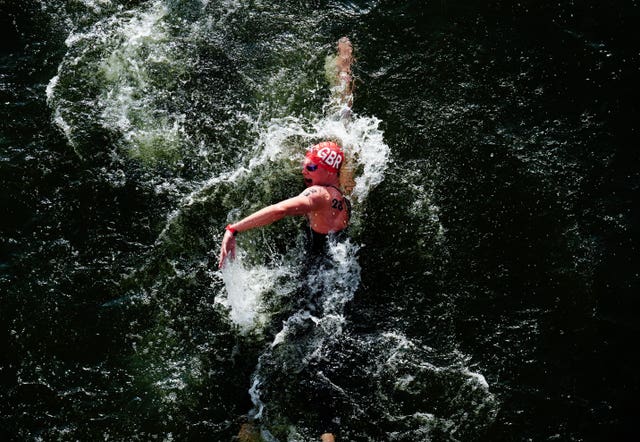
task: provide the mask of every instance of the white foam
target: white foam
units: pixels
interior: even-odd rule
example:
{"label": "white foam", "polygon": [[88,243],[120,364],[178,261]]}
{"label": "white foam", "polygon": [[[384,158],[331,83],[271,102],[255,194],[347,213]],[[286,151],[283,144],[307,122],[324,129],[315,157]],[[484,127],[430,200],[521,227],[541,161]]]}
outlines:
{"label": "white foam", "polygon": [[484,376],[480,373],[473,372],[468,369],[464,369],[464,373],[472,379],[482,388],[488,391],[489,389],[489,385]]}
{"label": "white foam", "polygon": [[52,77],[48,84],[46,88],[46,93],[47,101],[49,101],[52,99],[54,92],[59,80],[59,75],[54,75],[56,76]]}
{"label": "white foam", "polygon": [[183,137],[185,115],[178,113],[170,113],[157,108],[153,101],[156,96],[166,94],[168,90],[156,91],[151,81],[150,67],[161,65],[170,70],[177,69],[188,70],[188,58],[181,54],[178,58],[163,18],[169,13],[164,2],[156,1],[145,11],[133,16],[127,21],[122,22],[115,32],[122,40],[100,64],[108,84],[100,99],[103,110],[101,116],[105,124],[120,131],[130,148],[138,149],[147,144],[153,144],[162,140],[163,149],[171,150],[180,145]]}
{"label": "white foam", "polygon": [[255,267],[248,269],[243,266],[241,257],[239,255],[235,260],[228,262],[222,271],[222,276],[226,289],[226,296],[216,296],[215,301],[229,308],[230,312],[230,319],[244,331],[247,331],[256,326],[260,318],[259,308],[261,295],[264,291],[270,289],[274,281],[269,272],[265,268]]}
{"label": "white foam", "polygon": [[91,9],[95,12],[100,12],[102,11],[102,7],[106,6],[110,6],[113,2],[110,0],[82,0],[82,3],[86,6]]}
{"label": "white foam", "polygon": [[[121,133],[123,146],[133,155],[152,161],[161,156],[166,157],[173,155],[184,141],[184,115],[178,111],[165,111],[158,105],[157,100],[163,99],[180,85],[172,85],[181,72],[188,72],[197,59],[183,50],[176,50],[175,40],[170,34],[166,18],[168,11],[164,1],[156,0],[132,10],[102,18],[89,27],[71,26],[74,30],[67,36],[65,43],[69,49],[58,68],[57,75],[50,80],[46,90],[48,103],[54,110],[55,120],[73,146],[73,135],[78,128],[72,125],[84,123],[84,118],[74,119],[79,122],[70,124],[64,116],[69,112],[81,114],[86,112],[89,119],[97,118],[102,125]],[[65,99],[67,90],[60,90],[60,78],[78,66],[82,67],[77,75],[87,75],[85,71],[98,71],[95,79],[87,80],[99,88],[98,94],[83,101],[70,102]],[[85,0],[83,5],[97,14],[103,6],[111,5],[107,0]],[[158,86],[163,79],[154,78],[153,69],[169,72],[166,84]]]}
{"label": "white foam", "polygon": [[239,252],[234,261],[228,260],[221,272],[226,291],[215,297],[215,301],[223,305],[229,309],[229,316],[232,322],[239,326],[240,330],[244,333],[254,330],[260,331],[260,326],[265,324],[269,317],[269,312],[263,307],[262,302],[263,295],[267,292],[274,291],[280,296],[284,296],[293,288],[286,284],[277,284],[284,277],[291,277],[292,270],[287,265],[282,265],[272,268],[265,266],[256,266],[246,267],[243,263],[243,253]]}
{"label": "white foam", "polygon": [[308,320],[310,320],[316,324],[320,323],[320,319],[314,316],[308,311],[299,311],[287,319],[287,321],[283,323],[283,327],[275,336],[270,346],[272,348],[285,341],[289,333],[294,327],[303,323]]}
{"label": "white foam", "polygon": [[[261,386],[260,378],[256,375],[254,375],[252,384],[249,390],[250,397],[254,406],[252,410],[249,414],[252,418],[257,419],[261,419],[264,409],[264,404],[260,398],[260,384]],[[258,368],[261,366],[258,364]]]}

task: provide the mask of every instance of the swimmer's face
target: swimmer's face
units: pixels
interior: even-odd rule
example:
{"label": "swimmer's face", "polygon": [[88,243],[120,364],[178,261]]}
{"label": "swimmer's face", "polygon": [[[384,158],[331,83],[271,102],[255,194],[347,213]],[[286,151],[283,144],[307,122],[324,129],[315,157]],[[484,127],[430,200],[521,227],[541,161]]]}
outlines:
{"label": "swimmer's face", "polygon": [[302,165],[302,173],[304,180],[306,186],[309,187],[314,185],[314,179],[317,175],[320,169],[317,164],[313,163],[309,158],[305,158]]}
{"label": "swimmer's face", "polygon": [[334,180],[337,175],[335,172],[332,172],[323,167],[319,167],[319,165],[309,158],[305,158],[302,164],[302,172],[305,184],[308,187],[315,185],[328,185]]}

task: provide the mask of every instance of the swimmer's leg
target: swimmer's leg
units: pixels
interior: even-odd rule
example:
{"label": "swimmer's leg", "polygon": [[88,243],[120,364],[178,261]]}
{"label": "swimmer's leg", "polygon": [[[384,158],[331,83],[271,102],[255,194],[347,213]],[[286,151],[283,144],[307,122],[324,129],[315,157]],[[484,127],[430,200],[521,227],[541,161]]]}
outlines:
{"label": "swimmer's leg", "polygon": [[331,433],[325,433],[321,435],[321,441],[324,442],[335,442],[335,438],[333,434]]}

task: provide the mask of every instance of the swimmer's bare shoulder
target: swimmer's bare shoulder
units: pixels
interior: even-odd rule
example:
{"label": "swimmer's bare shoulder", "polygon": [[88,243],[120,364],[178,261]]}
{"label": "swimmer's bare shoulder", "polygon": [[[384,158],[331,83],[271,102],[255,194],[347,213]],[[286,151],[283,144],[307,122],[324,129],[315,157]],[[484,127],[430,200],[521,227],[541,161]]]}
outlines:
{"label": "swimmer's bare shoulder", "polygon": [[320,208],[324,205],[328,205],[331,198],[331,196],[329,192],[325,186],[316,185],[308,187],[300,194],[308,198],[312,206],[316,209]]}

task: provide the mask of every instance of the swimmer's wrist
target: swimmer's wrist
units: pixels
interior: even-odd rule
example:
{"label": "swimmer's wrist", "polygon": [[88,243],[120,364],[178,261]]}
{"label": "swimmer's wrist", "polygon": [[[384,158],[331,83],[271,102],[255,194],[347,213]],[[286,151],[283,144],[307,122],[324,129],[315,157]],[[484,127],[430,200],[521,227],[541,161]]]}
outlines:
{"label": "swimmer's wrist", "polygon": [[231,224],[228,224],[225,228],[225,230],[230,232],[234,237],[237,236],[238,232],[238,230],[234,228],[233,228]]}

